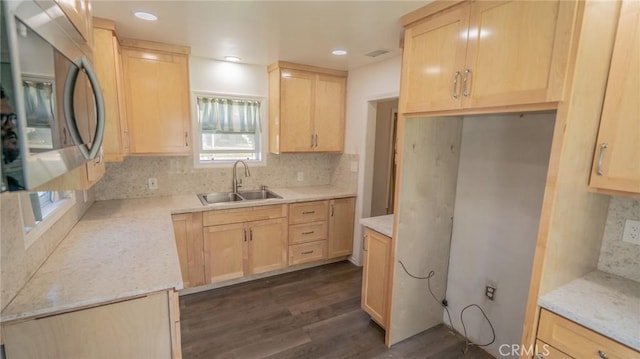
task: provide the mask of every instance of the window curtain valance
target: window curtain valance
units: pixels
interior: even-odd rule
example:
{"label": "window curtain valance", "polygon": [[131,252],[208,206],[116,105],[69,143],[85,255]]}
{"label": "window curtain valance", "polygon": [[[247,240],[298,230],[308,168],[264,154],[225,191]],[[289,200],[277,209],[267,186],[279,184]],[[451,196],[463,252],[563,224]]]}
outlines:
{"label": "window curtain valance", "polygon": [[259,130],[260,122],[260,102],[255,100],[241,100],[224,98],[197,96],[197,104],[201,129],[206,133],[254,133]]}

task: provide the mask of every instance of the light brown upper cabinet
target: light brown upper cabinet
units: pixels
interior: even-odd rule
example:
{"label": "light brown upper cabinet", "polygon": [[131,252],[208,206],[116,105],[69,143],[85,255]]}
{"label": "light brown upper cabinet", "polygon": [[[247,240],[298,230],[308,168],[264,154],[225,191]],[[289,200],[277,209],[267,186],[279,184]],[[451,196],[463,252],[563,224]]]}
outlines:
{"label": "light brown upper cabinet", "polygon": [[280,62],[269,66],[269,145],[271,153],[302,152],[343,152],[344,146],[346,87],[347,72],[284,62]]}
{"label": "light brown upper cabinet", "polygon": [[191,120],[190,116],[188,55],[191,50],[187,47],[137,40],[121,39],[128,126],[130,139],[130,154],[143,155],[191,155]]}
{"label": "light brown upper cabinet", "polygon": [[120,46],[115,28],[114,23],[106,19],[95,18],[93,31],[94,37],[94,69],[101,85],[105,107],[105,132],[103,142],[104,159],[108,162],[121,162],[129,151],[129,143],[123,83],[123,78]]}
{"label": "light brown upper cabinet", "polygon": [[402,21],[406,28],[402,72],[400,105],[402,113],[417,113],[553,103],[562,100],[573,28],[578,1],[483,1],[463,2],[453,6],[446,2],[437,1],[403,17]]}
{"label": "light brown upper cabinet", "polygon": [[640,101],[640,27],[640,2],[627,0],[623,2],[615,41],[603,107],[590,183],[593,188],[640,194]]}
{"label": "light brown upper cabinet", "polygon": [[84,39],[87,44],[91,45],[93,44],[92,23],[93,18],[92,17],[90,2],[89,0],[55,0],[55,2]]}

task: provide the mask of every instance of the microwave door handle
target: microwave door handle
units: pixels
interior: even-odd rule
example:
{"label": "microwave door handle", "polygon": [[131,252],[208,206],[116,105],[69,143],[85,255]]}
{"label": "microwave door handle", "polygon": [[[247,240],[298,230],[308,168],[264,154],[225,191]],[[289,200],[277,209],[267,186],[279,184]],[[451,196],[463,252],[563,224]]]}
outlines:
{"label": "microwave door handle", "polygon": [[99,155],[103,139],[105,127],[105,110],[103,97],[100,85],[90,62],[85,56],[80,58],[81,65],[85,70],[92,88],[96,106],[96,123],[97,125],[88,159],[94,159]]}
{"label": "microwave door handle", "polygon": [[71,65],[64,85],[63,96],[63,105],[65,121],[71,138],[73,142],[79,149],[85,159],[89,160],[89,151],[83,143],[76,124],[76,119],[74,105],[74,98],[75,86],[81,65],[78,60]]}

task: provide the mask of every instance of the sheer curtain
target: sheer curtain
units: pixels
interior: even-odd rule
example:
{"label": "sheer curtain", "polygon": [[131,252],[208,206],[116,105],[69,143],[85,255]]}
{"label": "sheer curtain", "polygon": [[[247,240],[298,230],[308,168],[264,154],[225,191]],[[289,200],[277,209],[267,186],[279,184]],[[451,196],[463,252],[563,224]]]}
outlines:
{"label": "sheer curtain", "polygon": [[203,132],[214,133],[236,133],[240,134],[255,133],[260,130],[260,102],[253,100],[242,100],[212,97],[199,97],[197,99],[200,125]]}

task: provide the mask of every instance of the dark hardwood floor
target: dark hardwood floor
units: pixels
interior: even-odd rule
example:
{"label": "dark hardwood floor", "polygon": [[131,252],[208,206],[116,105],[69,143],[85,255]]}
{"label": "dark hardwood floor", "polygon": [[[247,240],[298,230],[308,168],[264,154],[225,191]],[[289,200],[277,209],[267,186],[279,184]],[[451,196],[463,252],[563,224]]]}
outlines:
{"label": "dark hardwood floor", "polygon": [[461,351],[464,340],[453,334],[444,326],[433,328],[395,345],[390,349],[384,348],[384,333],[360,307],[361,283],[361,268],[345,261],[195,294],[180,297],[182,344],[183,357],[187,359],[196,358],[427,358],[492,358],[489,354],[477,348],[471,348],[465,355]]}

